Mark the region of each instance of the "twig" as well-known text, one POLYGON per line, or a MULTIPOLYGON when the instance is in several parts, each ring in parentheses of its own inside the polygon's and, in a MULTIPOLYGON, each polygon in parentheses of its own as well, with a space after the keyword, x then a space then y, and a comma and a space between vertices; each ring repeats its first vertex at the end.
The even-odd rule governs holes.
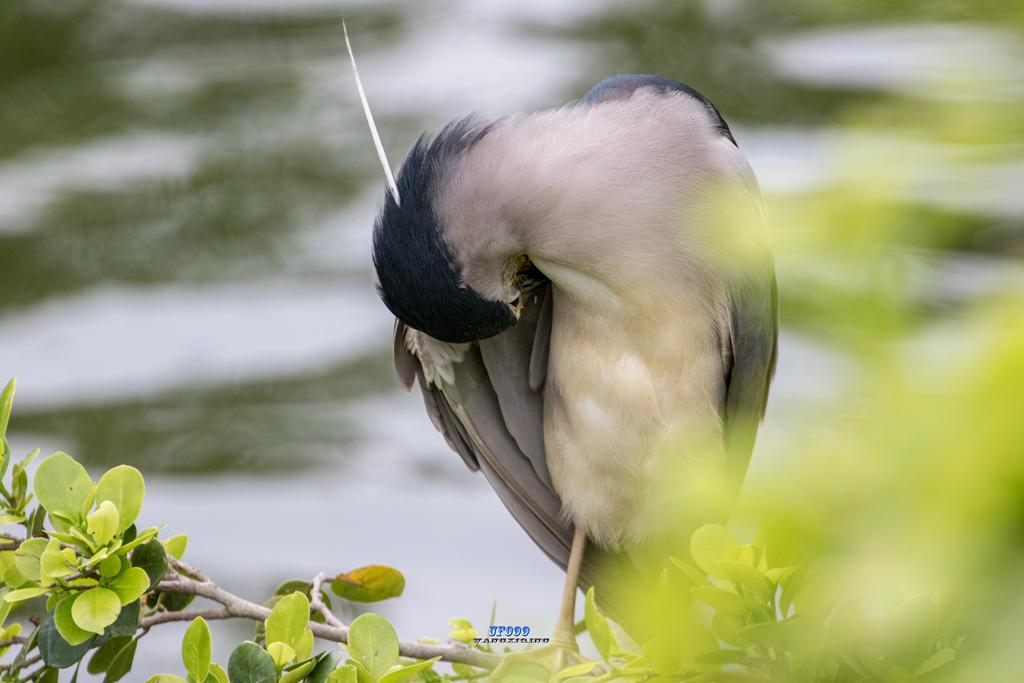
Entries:
POLYGON ((36 680, 39 675, 46 667, 44 666, 39 669, 27 673, 26 675, 19 679, 18 683, 27 683, 36 680))
POLYGON ((311 608, 321 614, 329 625, 341 628, 345 626, 326 605, 322 598, 322 587, 323 583, 328 577, 325 573, 320 573, 315 576, 313 580, 310 594, 311 598, 310 602, 311 608))
POLYGON ((168 556, 169 564, 175 571, 178 574, 204 582, 210 582, 209 578, 201 571, 177 559, 172 556, 168 556))
MULTIPOLYGON (((41 654, 37 653, 26 658, 19 666, 19 668, 25 668, 34 664, 41 661, 41 654)), ((0 671, 6 671, 11 669, 12 664, 0 664, 0 671)))
POLYGON ((25 539, 8 534, 9 533, 0 532, 0 543, 4 543, 0 546, 0 550, 15 550, 20 547, 20 546, 25 539))
POLYGON ((206 620, 219 620, 231 618, 232 616, 225 608, 212 608, 205 610, 201 610, 173 612, 161 612, 145 617, 140 620, 139 627, 147 631, 154 626, 165 623, 188 621, 192 621, 196 618, 201 617, 206 620))
MULTIPOLYGON (((156 588, 163 592, 193 595, 206 598, 223 606, 224 610, 212 610, 208 613, 215 614, 217 618, 243 618, 259 621, 265 620, 271 612, 269 608, 252 602, 226 591, 197 570, 172 559, 173 571, 168 573, 156 588)), ((500 662, 500 657, 468 648, 461 645, 435 645, 401 642, 398 649, 402 656, 418 659, 428 659, 439 657, 445 661, 465 664, 491 670, 500 662)), ((333 642, 348 643, 348 628, 343 625, 325 624, 310 622, 308 626, 316 637, 333 642)), ((161 613, 143 619, 144 628, 162 622, 156 620, 179 621, 205 615, 201 612, 192 612, 190 616, 171 620, 170 615, 182 613, 161 613), (154 620, 147 624, 145 620, 154 620)))

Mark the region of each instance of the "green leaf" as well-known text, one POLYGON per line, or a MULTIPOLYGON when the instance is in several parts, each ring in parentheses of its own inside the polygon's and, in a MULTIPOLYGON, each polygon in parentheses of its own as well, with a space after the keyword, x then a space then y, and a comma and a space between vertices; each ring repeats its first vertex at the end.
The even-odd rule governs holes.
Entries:
POLYGON ((98 634, 102 634, 105 628, 114 623, 120 613, 122 604, 116 592, 100 587, 94 587, 80 594, 75 600, 72 606, 72 616, 76 624, 83 629, 98 634))
POLYGON ((93 637, 93 633, 79 627, 75 622, 72 616, 72 605, 80 594, 72 594, 59 602, 53 612, 53 618, 57 629, 63 639, 69 644, 74 646, 83 643, 93 637))
POLYGON ((51 613, 44 621, 39 628, 38 637, 38 646, 44 665, 59 668, 68 668, 81 660, 93 645, 93 639, 77 645, 73 646, 66 642, 58 631, 51 613))
POLYGON ((925 660, 914 672, 914 677, 919 677, 931 672, 951 662, 955 659, 955 650, 949 648, 945 648, 934 653, 925 660))
POLYGON ((81 504, 80 512, 80 516, 82 519, 86 519, 89 512, 93 507, 95 501, 96 489, 95 482, 88 489, 84 499, 81 504))
MULTIPOLYGON (((5 642, 10 641, 19 636, 22 630, 22 624, 16 622, 5 628, 0 629, 0 642, 5 642)), ((9 645, 0 647, 0 656, 9 649, 9 645)))
POLYGON ((295 650, 285 642, 272 642, 267 646, 267 650, 278 669, 295 659, 295 650))
POLYGON ((299 579, 290 579, 284 581, 276 587, 273 596, 281 597, 296 592, 300 592, 309 596, 311 589, 311 582, 306 581, 299 579))
POLYGON ((118 596, 122 605, 126 605, 138 599, 149 588, 149 577, 143 569, 136 567, 130 567, 110 581, 109 588, 115 592, 118 596))
POLYGON ((138 641, 132 638, 125 647, 122 648, 115 654, 102 683, 115 683, 121 679, 130 672, 133 664, 138 641))
POLYGON ((183 610, 191 604, 196 596, 183 593, 161 593, 159 597, 159 604, 169 611, 174 612, 183 610))
POLYGON ((230 683, 230 682, 227 672, 221 667, 215 663, 211 663, 210 671, 204 683, 230 683))
POLYGON ((157 674, 147 679, 146 683, 190 683, 187 680, 179 676, 171 674, 157 674))
POLYGON ((296 592, 282 598, 276 603, 266 621, 266 634, 265 639, 268 644, 279 642, 287 644, 293 650, 297 648, 309 621, 309 601, 304 594, 296 592))
POLYGON ((420 672, 433 666, 436 662, 440 660, 440 656, 431 659, 422 661, 391 671, 387 673, 379 679, 379 683, 401 683, 417 676, 420 672))
POLYGON ((642 648, 643 658, 653 666, 657 673, 663 676, 671 676, 678 672, 683 663, 683 658, 675 643, 663 636, 659 636, 643 644, 642 648))
POLYGON ((87 666, 87 671, 92 674, 96 674, 105 673, 112 663, 116 655, 132 640, 131 637, 120 637, 113 638, 104 643, 96 649, 87 666))
POLYGON ((717 610, 739 617, 745 617, 749 610, 744 599, 732 591, 704 586, 696 586, 691 589, 691 593, 695 598, 717 610))
POLYGON ((358 672, 356 667, 350 664, 346 664, 330 672, 326 680, 329 683, 357 683, 358 676, 358 672))
POLYGON ((123 544, 120 548, 120 553, 124 553, 146 543, 157 535, 159 529, 154 527, 155 528, 148 528, 137 535, 137 537, 130 541, 123 544))
POLYGON ((107 548, 102 548, 91 556, 84 566, 90 568, 98 564, 110 556, 110 550, 107 548))
POLYGON ((340 574, 331 582, 331 589, 337 595, 348 600, 358 602, 375 602, 401 595, 405 586, 404 576, 397 570, 388 566, 376 565, 371 565, 340 574))
POLYGON ((767 601, 773 594, 773 584, 759 570, 745 563, 728 560, 718 560, 719 577, 730 581, 739 586, 748 594, 761 601, 767 601))
MULTIPOLYGON (((12 411, 14 395, 16 391, 16 380, 12 378, 5 386, 2 392, 0 392, 0 437, 6 436, 10 416, 12 411)), ((6 465, 4 471, 0 472, 0 478, 6 473, 6 465)))
POLYGON ((79 547, 83 549, 87 549, 89 544, 77 537, 69 533, 65 533, 57 531, 48 531, 47 534, 50 538, 58 540, 65 544, 79 547))
POLYGON ((40 577, 40 564, 41 556, 48 545, 48 541, 43 538, 34 538, 24 541, 14 552, 14 563, 19 574, 28 581, 38 581, 40 577))
POLYGON ((744 627, 738 631, 738 637, 753 644, 766 648, 770 647, 783 648, 787 645, 787 634, 786 623, 774 622, 763 622, 744 627))
POLYGON ((140 620, 141 612, 141 604, 138 600, 127 605, 122 606, 121 610, 116 620, 104 632, 103 637, 110 637, 133 636, 137 628, 140 620))
POLYGON ((135 549, 130 556, 132 565, 145 571, 149 579, 149 588, 153 587, 159 583, 168 567, 167 554, 163 544, 158 540, 153 539, 135 549))
POLYGON ((927 596, 918 596, 901 603, 887 619, 883 627, 886 634, 884 649, 886 653, 886 660, 912 670, 929 657, 934 644, 938 628, 938 610, 933 600, 927 596))
POLYGON ((744 624, 743 620, 726 612, 719 611, 712 617, 711 626, 714 635, 724 642, 734 645, 738 643, 739 637, 739 631, 743 628, 744 624))
POLYGON ((297 683, 305 678, 314 668, 317 662, 312 659, 304 661, 300 661, 295 664, 285 668, 280 678, 278 683, 297 683))
POLYGON ((117 531, 123 532, 135 522, 141 509, 145 493, 145 485, 143 477, 139 470, 129 465, 122 465, 109 469, 101 478, 96 489, 96 502, 100 504, 105 501, 109 501, 115 505, 120 517, 117 531))
POLYGON ((600 666, 599 662, 588 661, 567 668, 560 671, 550 679, 553 682, 560 681, 575 677, 589 676, 596 667, 600 666))
POLYGON ((397 636, 391 624, 382 616, 367 612, 355 619, 350 626, 348 648, 350 655, 364 666, 375 680, 379 678, 398 661, 399 645, 397 636))
POLYGON ((82 507, 90 493, 93 483, 84 467, 64 452, 56 452, 41 462, 36 471, 33 482, 34 492, 40 504, 52 515, 60 514, 78 523, 82 520, 82 507))
POLYGON ((721 649, 699 655, 694 660, 699 664, 703 664, 716 666, 720 666, 730 664, 744 664, 747 660, 747 653, 741 650, 729 649, 721 649))
POLYGON ((115 577, 120 574, 124 566, 120 557, 115 556, 111 557, 108 557, 99 563, 97 569, 101 576, 108 579, 115 577))
POLYGON ((269 654, 255 643, 251 641, 245 641, 234 650, 229 658, 228 669, 228 675, 230 683, 274 683, 277 678, 277 671, 273 660, 269 654))
POLYGON ((791 565, 784 567, 778 567, 770 569, 765 572, 765 576, 771 581, 776 584, 785 582, 799 567, 799 565, 791 565))
POLYGON ((706 576, 703 572, 688 562, 674 557, 669 559, 695 586, 709 586, 711 585, 706 576))
POLYGON ((449 640, 453 639, 463 643, 468 644, 479 635, 469 620, 459 617, 450 618, 448 624, 454 629, 448 635, 449 640))
POLYGON ((181 560, 186 550, 188 541, 188 536, 185 534, 181 534, 170 538, 163 542, 163 545, 166 550, 166 553, 172 556, 176 559, 181 560))
POLYGON ((326 683, 330 674, 340 665, 344 655, 343 650, 334 650, 324 653, 318 658, 316 666, 310 674, 307 683, 326 683))
POLYGON ((25 583, 25 579, 18 570, 16 564, 16 556, 14 551, 0 551, 0 577, 7 588, 16 588, 25 583))
POLYGON ((212 643, 210 631, 208 624, 202 617, 196 617, 186 631, 182 643, 182 660, 187 671, 194 681, 205 681, 210 669, 212 643))
POLYGON ((307 627, 300 638, 298 643, 295 648, 296 654, 296 658, 301 661, 309 658, 312 653, 314 645, 314 637, 312 631, 307 627))
POLYGON ((4 600, 9 603, 14 603, 34 598, 45 594, 50 590, 47 588, 36 586, 14 590, 8 593, 4 596, 4 600))
POLYGON ((96 511, 87 515, 87 530, 97 545, 104 546, 112 539, 118 530, 119 520, 119 513, 114 503, 108 500, 103 500, 96 511))
POLYGON ((608 620, 597 608, 595 596, 595 589, 591 585, 586 594, 584 613, 587 630, 595 646, 605 661, 610 661, 611 656, 619 650, 615 635, 611 629, 608 620))
MULTIPOLYGON (((6 620, 12 608, 12 604, 2 600, 0 600, 0 625, 7 621, 6 620)), ((0 588, 1 592, 5 589, 0 588)), ((0 593, 1 596, 4 593, 0 592, 0 593)))
POLYGON ((696 564, 707 574, 711 576, 719 576, 718 560, 739 543, 727 529, 719 525, 709 524, 699 528, 691 535, 691 553, 696 564))

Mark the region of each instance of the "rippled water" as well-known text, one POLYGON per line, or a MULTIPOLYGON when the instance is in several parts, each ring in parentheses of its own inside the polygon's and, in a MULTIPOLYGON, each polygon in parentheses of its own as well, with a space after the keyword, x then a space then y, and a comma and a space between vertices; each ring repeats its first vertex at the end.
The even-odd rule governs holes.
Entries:
MULTIPOLYGON (((850 111, 869 111, 892 97, 963 102, 980 107, 1017 106, 1024 95, 1024 42, 984 8, 947 15, 928 5, 742 2, 645 3, 524 0, 344 3, 321 0, 154 0, 69 2, 54 6, 11 0, 0 11, 0 375, 20 378, 13 444, 69 450, 98 472, 111 463, 133 462, 148 475, 147 521, 191 533, 190 557, 232 589, 258 597, 281 579, 383 561, 407 570, 408 595, 382 607, 407 637, 444 636, 446 618, 458 614, 485 623, 495 599, 501 616, 543 632, 552 617, 561 579, 503 511, 481 477, 471 476, 434 433, 414 397, 399 393, 388 362, 390 317, 372 293, 368 235, 382 185, 343 54, 339 20, 345 14, 386 146, 396 164, 419 132, 471 111, 491 114, 560 105, 612 72, 656 72, 688 82, 714 100, 732 124, 772 203, 821 191, 843 173, 851 153, 883 161, 891 154, 914 159, 913 183, 878 190, 883 200, 912 204, 928 216, 968 223, 971 230, 942 251, 914 252, 922 291, 939 302, 959 301, 991 288, 1021 285, 1024 160, 1024 137, 959 144, 925 139, 907 122, 880 121, 868 131, 843 126, 850 111)), ((786 316, 785 259, 780 264, 784 319, 781 361, 762 448, 802 407, 829 395, 851 370, 847 361, 786 316)), ((138 675, 175 667, 178 649, 170 633, 149 635, 140 652, 138 675)))

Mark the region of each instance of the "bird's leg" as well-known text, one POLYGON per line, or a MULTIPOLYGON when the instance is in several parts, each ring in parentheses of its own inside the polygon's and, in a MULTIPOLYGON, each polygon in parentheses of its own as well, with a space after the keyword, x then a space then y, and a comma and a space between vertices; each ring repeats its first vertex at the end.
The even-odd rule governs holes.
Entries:
POLYGON ((588 661, 580 655, 574 631, 574 620, 577 585, 586 545, 586 533, 577 527, 574 533, 567 565, 564 591, 558 618, 549 643, 537 649, 506 655, 499 666, 493 671, 490 678, 499 681, 509 677, 518 680, 549 680, 551 676, 567 668, 588 661))
POLYGON ((552 635, 551 644, 560 646, 578 651, 578 645, 575 638, 574 626, 577 586, 586 546, 586 532, 578 528, 575 528, 566 569, 566 574, 561 607, 554 631, 552 635))

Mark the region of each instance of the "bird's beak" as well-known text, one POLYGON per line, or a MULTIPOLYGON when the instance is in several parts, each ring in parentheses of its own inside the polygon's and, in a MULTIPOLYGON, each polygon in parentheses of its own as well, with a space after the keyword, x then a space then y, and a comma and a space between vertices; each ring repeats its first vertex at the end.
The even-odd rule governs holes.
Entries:
POLYGON ((512 302, 507 304, 517 320, 520 319, 522 313, 523 307, 522 297, 517 297, 517 299, 512 302))

